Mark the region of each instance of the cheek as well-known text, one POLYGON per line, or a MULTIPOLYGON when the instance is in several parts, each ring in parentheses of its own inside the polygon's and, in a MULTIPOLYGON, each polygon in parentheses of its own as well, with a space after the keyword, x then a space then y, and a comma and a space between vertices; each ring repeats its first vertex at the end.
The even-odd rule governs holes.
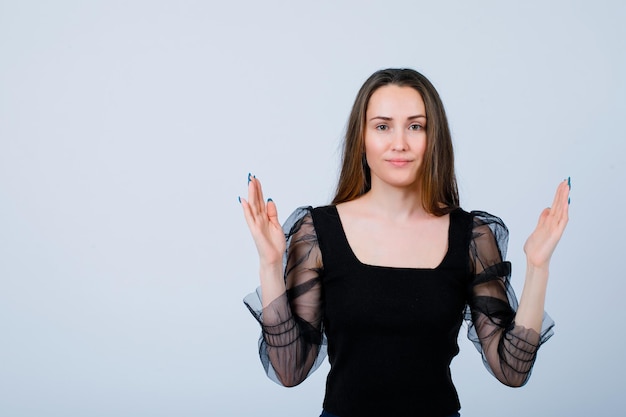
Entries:
POLYGON ((425 135, 422 139, 421 137, 420 139, 416 145, 417 152, 421 155, 423 156, 426 150, 427 146, 427 139, 425 135))
POLYGON ((374 139, 370 138, 366 135, 364 139, 365 154, 370 155, 377 154, 383 151, 384 145, 381 141, 377 141, 374 139))

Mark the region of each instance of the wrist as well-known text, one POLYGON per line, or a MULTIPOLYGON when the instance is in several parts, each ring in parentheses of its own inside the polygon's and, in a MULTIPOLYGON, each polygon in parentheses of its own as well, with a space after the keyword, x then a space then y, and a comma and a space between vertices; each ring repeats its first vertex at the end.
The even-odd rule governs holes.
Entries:
POLYGON ((273 263, 261 263, 260 268, 260 282, 262 290, 262 304, 264 308, 267 306, 285 292, 286 286, 283 274, 282 262, 275 262, 273 263))
POLYGON ((283 271, 282 259, 281 261, 267 262, 261 261, 259 267, 259 271, 261 279, 268 277, 280 277, 282 281, 283 271))
POLYGON ((541 264, 534 264, 530 262, 527 263, 526 283, 542 283, 541 286, 547 285, 549 274, 549 263, 541 264))
POLYGON ((534 263, 529 260, 527 260, 527 270, 530 272, 538 272, 540 273, 545 272, 545 273, 549 272, 549 262, 534 263))

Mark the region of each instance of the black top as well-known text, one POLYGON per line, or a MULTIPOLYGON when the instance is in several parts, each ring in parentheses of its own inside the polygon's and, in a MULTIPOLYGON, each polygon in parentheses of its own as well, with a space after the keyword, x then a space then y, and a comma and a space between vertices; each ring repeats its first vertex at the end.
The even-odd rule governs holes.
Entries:
POLYGON ((288 245, 285 260, 285 275, 288 291, 261 311, 258 294, 252 294, 244 301, 262 324, 263 331, 259 345, 261 357, 269 376, 281 384, 291 386, 299 383, 323 361, 327 346, 331 369, 328 375, 324 409, 341 417, 380 415, 416 416, 445 416, 456 412, 460 407, 449 369, 450 362, 458 352, 457 337, 463 319, 468 320, 469 336, 477 345, 489 370, 505 384, 519 386, 527 381, 539 346, 551 336, 552 322, 546 315, 541 335, 513 323, 517 302, 509 282, 510 264, 504 260, 508 233, 500 218, 481 212, 468 213, 458 208, 450 214, 447 254, 436 268, 399 268, 367 265, 360 262, 350 248, 335 206, 297 209, 284 226, 288 245))

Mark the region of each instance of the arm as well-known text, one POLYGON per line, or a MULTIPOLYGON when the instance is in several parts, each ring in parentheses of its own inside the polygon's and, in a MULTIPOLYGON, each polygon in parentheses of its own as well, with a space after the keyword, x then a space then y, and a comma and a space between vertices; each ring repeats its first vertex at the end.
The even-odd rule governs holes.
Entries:
POLYGON ((259 255, 260 267, 260 276, 262 292, 262 304, 264 308, 285 292, 285 284, 282 275, 282 258, 286 248, 285 236, 278 220, 276 205, 270 200, 265 202, 260 181, 248 173, 248 200, 240 199, 244 213, 244 216, 253 238, 259 255))
POLYGON ((250 183, 249 202, 242 199, 245 214, 259 253, 260 263, 261 293, 247 296, 245 303, 261 324, 262 330, 259 349, 262 361, 269 376, 284 386, 294 386, 303 381, 323 360, 325 350, 322 326, 321 284, 320 275, 322 268, 321 256, 312 220, 308 209, 299 209, 288 219, 283 230, 278 223, 274 202, 264 203, 259 181, 252 177, 250 183))
POLYGON ((561 183, 558 188, 551 208, 546 208, 541 214, 536 228, 523 246, 527 257, 527 266, 525 283, 515 321, 521 326, 540 332, 549 272, 549 265, 551 257, 563 233, 568 221, 569 191, 569 180, 561 183))
POLYGON ((500 219, 485 213, 475 213, 470 250, 470 263, 474 276, 470 288, 470 309, 465 318, 471 318, 469 335, 483 355, 485 365, 500 381, 509 386, 521 386, 528 380, 539 346, 551 336, 553 323, 543 311, 548 274, 548 263, 567 222, 567 196, 569 188, 565 182, 559 185, 552 209, 546 209, 542 214, 538 225, 525 246, 528 260, 528 270, 519 309, 510 282, 510 264, 504 260, 508 236, 508 232, 500 219))

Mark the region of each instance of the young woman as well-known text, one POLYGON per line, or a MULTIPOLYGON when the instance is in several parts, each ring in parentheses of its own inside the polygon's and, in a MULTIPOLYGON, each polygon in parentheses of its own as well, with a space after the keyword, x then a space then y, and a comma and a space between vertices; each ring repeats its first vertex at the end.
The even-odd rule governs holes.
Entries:
POLYGON ((460 208, 454 169, 452 144, 444 108, 434 86, 422 75, 410 69, 388 69, 375 72, 360 89, 350 115, 343 154, 342 168, 335 198, 330 206, 298 208, 281 228, 273 200, 264 201, 260 180, 248 176, 248 199, 241 199, 244 215, 259 253, 261 289, 244 300, 261 325, 260 354, 268 375, 283 386, 297 386, 323 361, 327 350, 331 367, 327 380, 322 416, 458 416, 460 406, 448 366, 458 352, 457 337, 463 318, 468 322, 470 339, 476 344, 490 373, 507 386, 521 386, 528 380, 539 346, 551 336, 553 323, 543 311, 550 259, 568 221, 569 179, 559 184, 552 206, 541 213, 537 227, 524 245, 527 261, 524 289, 518 305, 509 281, 511 267, 505 259, 508 231, 499 218, 484 212, 466 212, 460 208))

